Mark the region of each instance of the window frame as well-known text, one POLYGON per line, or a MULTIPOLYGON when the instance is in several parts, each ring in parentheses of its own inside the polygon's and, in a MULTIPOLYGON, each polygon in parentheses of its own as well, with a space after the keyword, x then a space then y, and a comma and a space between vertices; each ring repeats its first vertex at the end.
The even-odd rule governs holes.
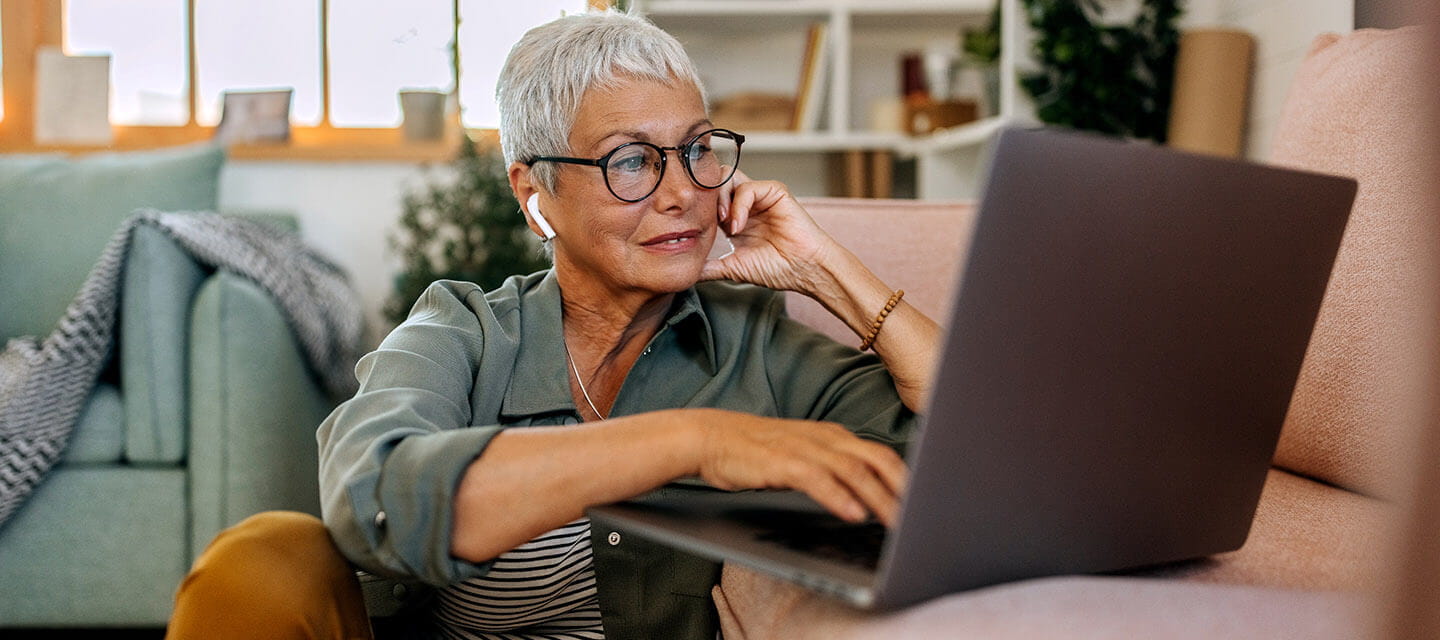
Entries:
MULTIPOLYGON (((106 145, 69 145, 37 144, 34 140, 34 61, 40 47, 63 46, 64 0, 0 0, 0 39, 3 43, 3 86, 4 114, 0 121, 0 153, 43 152, 79 153, 152 149, 212 140, 215 127, 196 123, 198 101, 195 35, 195 0, 186 0, 186 33, 188 121, 182 125, 112 125, 113 143, 106 145)), ((444 138, 436 142, 405 141, 399 127, 338 127, 331 124, 330 56, 329 51, 329 0, 316 0, 321 15, 320 24, 322 117, 315 126, 291 126, 289 142, 272 144, 233 144, 228 147, 229 158, 242 160, 367 161, 437 162, 450 158, 459 142, 461 129, 457 114, 451 114, 444 138)), ((483 143, 498 144, 498 132, 493 129, 466 129, 471 138, 483 143)), ((603 9, 611 6, 611 0, 587 0, 590 9, 603 9)), ((459 67, 452 61, 451 75, 453 89, 459 90, 459 67)), ((452 38, 457 40, 459 21, 452 17, 452 38)), ((453 16, 458 16, 460 0, 451 0, 453 16)))

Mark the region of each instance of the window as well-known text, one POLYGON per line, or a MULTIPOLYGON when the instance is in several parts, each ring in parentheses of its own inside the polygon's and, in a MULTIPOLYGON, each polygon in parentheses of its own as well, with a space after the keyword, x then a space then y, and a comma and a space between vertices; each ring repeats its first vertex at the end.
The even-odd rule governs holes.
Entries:
POLYGON ((196 0, 195 5, 195 42, 198 83, 197 121, 203 125, 214 125, 220 121, 220 96, 225 89, 244 90, 290 87, 294 89, 291 106, 291 123, 297 125, 317 125, 322 119, 321 88, 321 36, 319 7, 314 3, 289 0, 196 0))
POLYGON ((292 88, 292 145, 261 151, 250 149, 239 155, 291 156, 307 147, 401 147, 398 129, 402 119, 398 92, 417 89, 455 94, 464 127, 495 128, 499 113, 493 101, 494 85, 507 51, 526 29, 559 16, 609 4, 609 0, 411 0, 0 0, 11 19, 0 23, 3 39, 20 43, 8 51, 14 77, 0 76, 13 97, 7 103, 17 117, 9 128, 0 119, 0 151, 33 148, 31 133, 34 52, 45 46, 62 46, 68 55, 111 55, 111 121, 116 129, 116 148, 152 147, 208 139, 219 120, 223 91, 292 88), (458 49, 458 70, 452 60, 458 49))
POLYGON ((564 12, 584 11, 587 3, 583 0, 550 0, 508 3, 506 10, 495 12, 493 0, 459 0, 462 19, 459 25, 459 42, 462 58, 459 98, 463 108, 463 122, 466 127, 493 128, 499 125, 498 110, 493 99, 494 89, 502 64, 512 45, 530 28, 558 17, 564 12), (471 19, 482 15, 485 19, 471 19))
POLYGON ((124 2, 109 0, 67 0, 64 42, 65 52, 70 55, 110 54, 111 58, 111 84, 110 117, 112 123, 123 125, 184 125, 190 117, 186 85, 185 0, 128 0, 124 2))
POLYGON ((333 124, 340 127, 363 126, 395 127, 401 123, 401 113, 397 97, 400 90, 414 89, 448 91, 453 83, 450 45, 454 28, 454 11, 451 1, 407 2, 356 2, 352 0, 330 3, 328 32, 333 124))
POLYGON ((4 75, 3 71, 4 67, 4 58, 3 54, 4 48, 4 28, 3 11, 0 11, 0 122, 3 122, 4 118, 5 103, 4 96, 4 75))

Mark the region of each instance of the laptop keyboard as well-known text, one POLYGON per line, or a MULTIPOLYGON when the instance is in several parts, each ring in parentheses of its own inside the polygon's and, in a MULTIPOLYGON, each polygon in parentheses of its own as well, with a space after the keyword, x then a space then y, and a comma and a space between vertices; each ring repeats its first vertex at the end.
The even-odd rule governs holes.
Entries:
POLYGON ((769 524, 770 530, 756 535, 759 540, 778 543, 790 548, 873 570, 877 568, 886 530, 881 523, 851 524, 840 522, 812 522, 794 522, 777 525, 773 523, 769 524))

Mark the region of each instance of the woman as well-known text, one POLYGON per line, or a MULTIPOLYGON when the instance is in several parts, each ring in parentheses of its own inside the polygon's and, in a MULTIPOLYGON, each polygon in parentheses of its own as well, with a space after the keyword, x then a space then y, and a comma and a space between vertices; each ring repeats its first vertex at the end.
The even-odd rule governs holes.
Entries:
POLYGON ((437 282, 417 302, 408 319, 356 367, 361 391, 334 411, 319 430, 324 525, 345 558, 367 571, 437 586, 430 614, 437 630, 450 637, 714 637, 714 609, 708 594, 719 573, 713 564, 612 532, 590 531, 584 508, 634 497, 672 481, 696 477, 720 489, 795 488, 846 520, 893 522, 906 471, 898 455, 929 385, 938 329, 819 229, 779 182, 751 181, 735 170, 744 136, 715 128, 707 118, 701 82, 677 41, 639 17, 606 13, 567 17, 533 29, 511 50, 498 84, 502 139, 511 185, 530 225, 553 254, 554 269, 510 280, 489 294, 468 283, 437 282), (813 297, 850 326, 879 359, 835 343, 783 316, 783 298, 773 290, 796 290, 813 297), (707 257, 722 228, 733 238, 734 252, 720 259, 707 257))

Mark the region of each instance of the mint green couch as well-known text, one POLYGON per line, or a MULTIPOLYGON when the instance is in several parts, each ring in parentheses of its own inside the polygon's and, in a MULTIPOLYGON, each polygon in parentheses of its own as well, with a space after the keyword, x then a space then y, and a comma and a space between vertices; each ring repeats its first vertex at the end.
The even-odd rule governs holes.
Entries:
MULTIPOLYGON (((334 405, 309 371, 277 305, 253 283, 226 271, 212 272, 192 261, 168 236, 152 228, 138 229, 123 278, 118 348, 87 403, 63 459, 14 517, 0 528, 0 628, 163 626, 171 613, 174 592, 194 558, 220 529, 263 509, 291 509, 318 513, 315 428, 334 405)), ((154 152, 94 155, 70 161, 58 156, 0 155, 0 342, 18 335, 48 335, 117 226, 135 209, 215 211, 223 151, 207 146, 154 152)))

